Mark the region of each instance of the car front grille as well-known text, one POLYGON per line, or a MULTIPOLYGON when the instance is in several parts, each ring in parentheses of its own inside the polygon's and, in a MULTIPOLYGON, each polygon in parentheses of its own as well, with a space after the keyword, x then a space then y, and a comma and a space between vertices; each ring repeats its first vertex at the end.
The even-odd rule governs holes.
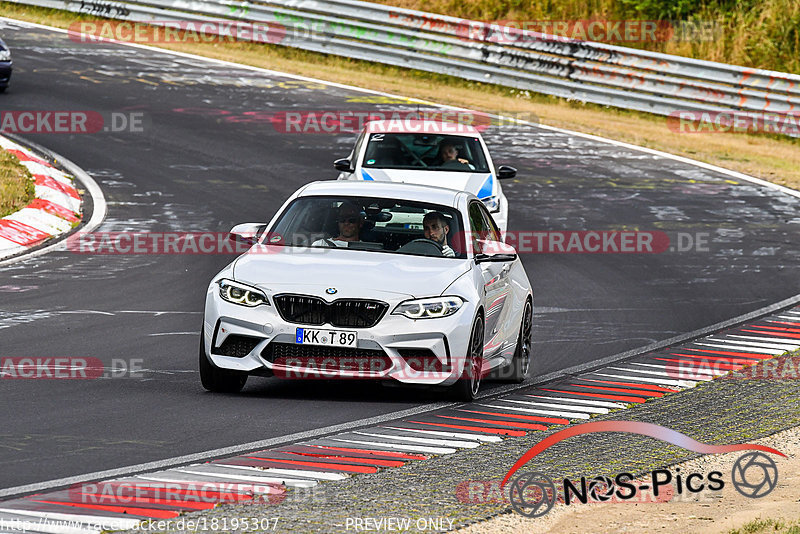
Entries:
POLYGON ((285 321, 293 323, 311 325, 322 325, 327 323, 337 327, 360 328, 368 328, 377 324, 383 316, 389 307, 387 303, 379 301, 358 299, 340 299, 330 303, 318 297, 302 295, 278 295, 273 298, 278 312, 285 321))
POLYGON ((261 352, 261 356, 272 364, 324 371, 345 371, 378 372, 386 371, 392 367, 392 361, 384 351, 379 349, 370 349, 272 342, 261 352))

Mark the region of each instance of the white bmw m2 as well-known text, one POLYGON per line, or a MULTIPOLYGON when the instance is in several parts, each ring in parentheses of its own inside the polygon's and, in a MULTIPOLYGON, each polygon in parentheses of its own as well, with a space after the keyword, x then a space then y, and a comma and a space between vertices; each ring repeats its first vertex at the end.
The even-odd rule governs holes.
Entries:
POLYGON ((218 273, 208 286, 199 358, 202 386, 213 392, 237 392, 243 388, 249 375, 295 378, 360 378, 447 387, 462 401, 474 398, 485 375, 491 371, 508 381, 523 382, 530 368, 533 294, 526 272, 513 247, 503 243, 497 226, 483 202, 471 193, 435 187, 387 182, 323 181, 305 185, 291 196, 269 223, 246 223, 233 228, 230 238, 252 244, 251 248, 218 273))

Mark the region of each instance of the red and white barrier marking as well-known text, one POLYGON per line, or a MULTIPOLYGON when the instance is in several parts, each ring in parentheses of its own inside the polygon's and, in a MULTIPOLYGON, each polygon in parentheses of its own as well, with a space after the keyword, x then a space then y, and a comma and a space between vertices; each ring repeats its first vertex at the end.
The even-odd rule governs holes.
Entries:
POLYGON ((0 258, 17 254, 46 240, 69 231, 75 223, 80 220, 81 200, 77 190, 74 185, 72 177, 61 171, 28 149, 0 135, 0 147, 18 158, 21 164, 31 172, 35 181, 35 199, 21 210, 0 219, 0 258))

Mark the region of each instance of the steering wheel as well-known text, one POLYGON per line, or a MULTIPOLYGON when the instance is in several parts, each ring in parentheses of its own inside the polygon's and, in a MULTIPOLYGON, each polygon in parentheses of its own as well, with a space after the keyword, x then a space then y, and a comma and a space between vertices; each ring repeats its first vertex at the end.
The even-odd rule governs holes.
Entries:
POLYGON ((441 244, 433 240, 425 238, 417 238, 407 243, 398 249, 398 252, 411 252, 424 255, 439 256, 443 256, 443 248, 441 244))

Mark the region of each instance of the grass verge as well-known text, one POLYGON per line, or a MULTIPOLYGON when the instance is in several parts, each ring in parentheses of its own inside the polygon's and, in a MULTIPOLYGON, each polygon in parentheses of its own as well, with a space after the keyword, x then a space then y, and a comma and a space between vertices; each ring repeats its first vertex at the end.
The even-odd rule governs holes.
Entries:
POLYGON ((757 519, 749 522, 738 528, 730 530, 728 534, 765 534, 769 533, 778 534, 800 534, 800 521, 785 522, 781 520, 769 519, 757 519))
POLYGON ((34 197, 34 181, 28 169, 22 165, 14 155, 0 149, 0 218, 8 215, 22 208, 32 201, 34 197))
MULTIPOLYGON (((538 117, 540 123, 606 137, 688 157, 748 174, 795 189, 800 189, 800 140, 772 136, 735 133, 678 133, 668 128, 666 118, 648 114, 562 100, 494 85, 472 82, 448 76, 411 70, 277 46, 239 42, 223 43, 189 43, 162 43, 161 48, 196 54, 341 83, 488 112, 505 114, 530 113, 538 117)), ((77 20, 103 20, 97 18, 60 11, 0 2, 3 14, 8 17, 64 28, 77 20)))

